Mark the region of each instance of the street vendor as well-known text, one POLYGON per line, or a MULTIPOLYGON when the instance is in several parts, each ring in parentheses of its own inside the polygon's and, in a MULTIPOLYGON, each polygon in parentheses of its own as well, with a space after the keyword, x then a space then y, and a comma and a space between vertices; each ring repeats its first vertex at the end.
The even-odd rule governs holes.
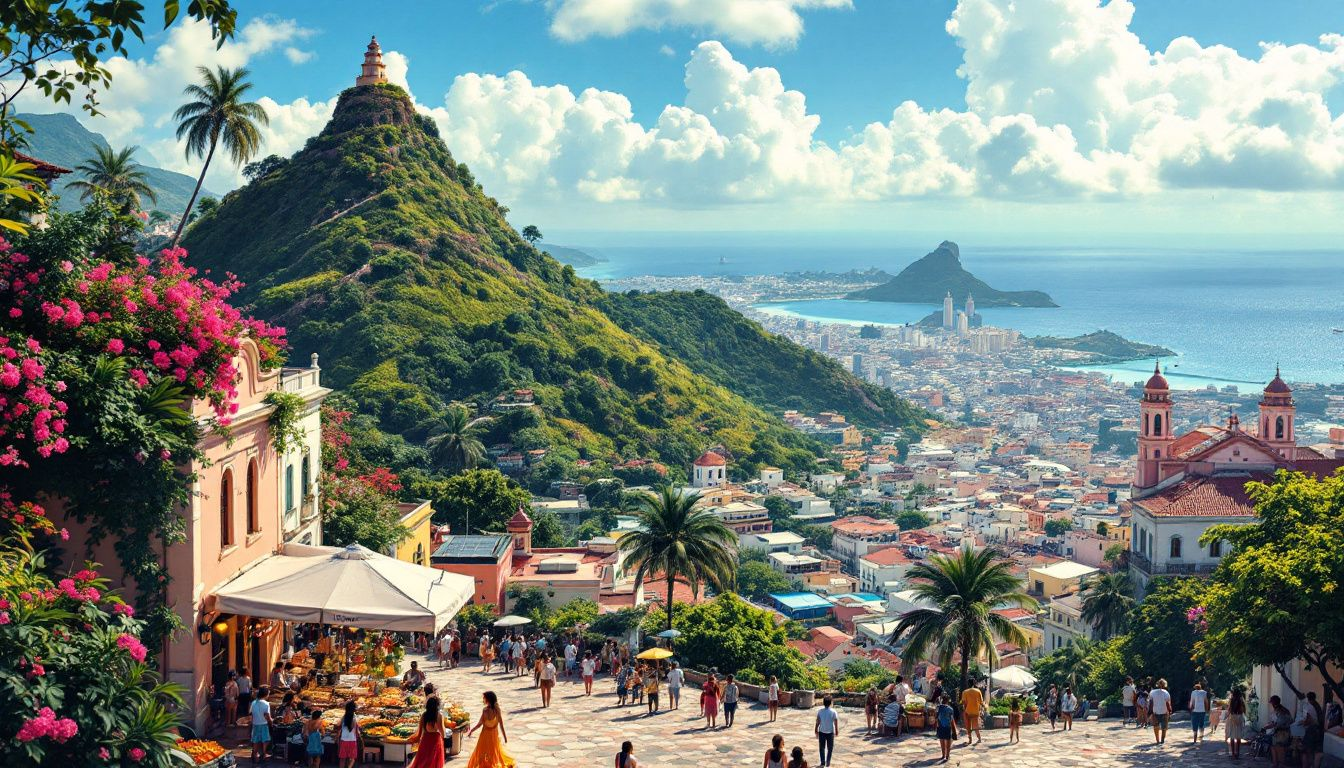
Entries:
POLYGON ((405 690, 415 690, 424 684, 426 677, 424 672, 418 668, 418 661, 411 661, 410 666, 403 676, 401 687, 405 690))

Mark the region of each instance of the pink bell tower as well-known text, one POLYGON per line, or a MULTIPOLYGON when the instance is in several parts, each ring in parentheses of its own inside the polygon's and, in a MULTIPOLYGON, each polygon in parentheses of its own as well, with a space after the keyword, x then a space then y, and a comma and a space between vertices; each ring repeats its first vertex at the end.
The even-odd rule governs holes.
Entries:
POLYGON ((1171 420, 1172 404, 1169 385, 1160 371, 1159 363, 1155 363, 1154 373, 1146 383, 1141 401, 1138 443, 1138 459, 1134 486, 1139 489, 1152 487, 1160 481, 1160 462, 1170 456, 1170 445, 1174 438, 1171 420))
POLYGON ((1257 436, 1274 448, 1283 458, 1294 459, 1296 451, 1296 443, 1294 427, 1295 407, 1291 389, 1281 377, 1278 367, 1276 365, 1276 375, 1264 389, 1262 399, 1259 404, 1259 420, 1257 436))

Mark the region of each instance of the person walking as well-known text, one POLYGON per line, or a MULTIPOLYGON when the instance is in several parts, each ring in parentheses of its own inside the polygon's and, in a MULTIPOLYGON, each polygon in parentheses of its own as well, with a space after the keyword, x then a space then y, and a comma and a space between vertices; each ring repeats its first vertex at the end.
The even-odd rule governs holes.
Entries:
POLYGON ((480 646, 479 655, 482 661, 482 674, 488 674, 491 670, 495 654, 489 635, 484 635, 480 641, 480 646))
POLYGON ((871 735, 874 731, 878 718, 878 711, 879 699, 877 690, 875 686, 871 686, 865 695, 864 706, 867 724, 866 735, 871 735))
POLYGON ((1065 687, 1063 695, 1060 701, 1061 716, 1063 721, 1063 730, 1071 732, 1073 719, 1079 702, 1073 692, 1071 687, 1065 687))
POLYGON ((736 682, 733 674, 729 674, 726 679, 726 683, 723 690, 723 700, 725 728, 731 728, 734 722, 739 700, 739 688, 736 682))
POLYGON ((515 672, 515 677, 521 676, 526 672, 525 659, 529 650, 528 646, 523 640, 520 635, 515 641, 511 649, 513 658, 513 668, 515 672))
POLYGON ((1172 711, 1172 701, 1171 696, 1167 689, 1167 680, 1159 679, 1149 694, 1150 717, 1152 722, 1156 744, 1164 744, 1172 711))
POLYGON ((257 691, 257 697, 250 703, 251 726, 251 761, 254 766, 267 759, 267 751, 270 740, 270 728, 274 723, 272 717, 271 706, 267 698, 269 691, 268 686, 262 686, 257 691))
POLYGON ((648 709, 647 714, 651 715, 659 711, 659 698, 660 678, 658 669, 655 667, 648 670, 644 684, 644 691, 646 695, 648 704, 648 709))
POLYGON ((980 734, 983 700, 983 694, 979 688, 973 684, 961 692, 960 701, 963 712, 963 721, 966 729, 967 745, 971 745, 973 731, 975 736, 975 743, 980 743, 982 739, 980 734))
POLYGON ((767 698, 769 717, 769 722, 776 721, 780 698, 780 692, 778 680, 774 674, 769 677, 767 698))
POLYGON ((718 714, 719 696, 718 680, 712 672, 702 687, 701 702, 704 716, 706 720, 706 728, 712 729, 716 727, 718 714))
POLYGON ((556 682, 557 672, 553 658, 547 656, 539 674, 539 680, 542 702, 542 707, 546 708, 550 706, 552 691, 556 682))
POLYGON ((1246 704, 1244 694, 1239 686, 1231 691, 1228 708, 1228 714, 1225 729, 1225 736, 1228 741, 1230 757, 1235 760, 1240 759, 1241 744, 1246 723, 1246 704))
POLYGON ((585 692, 585 696, 591 696, 596 665, 596 662, 591 651, 586 651, 581 664, 581 673, 584 685, 585 692))
POLYGON ((1021 699, 1014 695, 1010 700, 1009 725, 1009 744, 1016 743, 1020 743, 1020 729, 1022 721, 1021 699))
POLYGON ((1147 726, 1149 714, 1149 687, 1145 684, 1141 684, 1137 686, 1136 699, 1136 726, 1140 728, 1147 726))
POLYGON ((1299 699, 1299 708, 1302 712, 1299 716, 1303 726, 1300 749, 1301 761, 1302 768, 1314 768, 1317 756, 1322 752, 1324 740, 1324 711, 1318 702, 1315 691, 1307 691, 1304 701, 1299 699))
POLYGON ((1056 720, 1059 714, 1060 698, 1060 694, 1056 685, 1051 684, 1045 698, 1045 711, 1053 732, 1056 728, 1056 720))
POLYGON ((253 691, 252 682, 245 668, 238 668, 237 680, 238 696, 238 707, 244 711, 250 711, 250 706, 253 696, 253 691))
POLYGON ((426 698, 424 711, 421 715, 417 731, 412 740, 418 745, 415 757, 409 768, 443 768, 445 760, 445 737, 447 726, 441 713, 441 705, 438 697, 426 698))
POLYGON ((772 737, 771 746, 765 753, 762 768, 784 768, 784 764, 786 759, 786 754, 784 748, 784 739, 782 735, 777 734, 772 737))
POLYGON ((1272 730, 1271 745, 1271 758, 1273 768, 1285 768, 1288 750, 1292 743, 1291 729, 1294 718, 1293 714, 1282 704, 1281 698, 1277 695, 1272 695, 1269 700, 1271 709, 1269 726, 1272 730))
POLYGON ((674 661, 671 665, 671 669, 668 673, 667 678, 667 684, 668 696, 671 710, 677 710, 679 707, 679 701, 681 689, 684 683, 684 672, 679 668, 679 663, 674 661))
POLYGON ((935 711, 936 735, 939 742, 941 757, 941 762, 949 762, 953 742, 957 737, 957 732, 955 714, 947 696, 939 696, 937 707, 935 711))
POLYGON ((441 669, 450 667, 452 640, 453 634, 452 630, 448 630, 442 635, 437 644, 439 655, 439 668, 441 669))
POLYGON ((1136 717, 1135 704, 1137 692, 1132 677, 1126 677, 1121 692, 1122 716, 1122 726, 1126 725, 1136 717))
POLYGON ((321 710, 314 708, 305 722, 302 731, 305 747, 305 752, 309 768, 320 768, 321 761, 324 753, 323 737, 324 723, 321 710))
POLYGON ((578 648, 572 638, 564 647, 565 671, 566 680, 568 680, 577 675, 577 670, 578 648))
POLYGON ((632 742, 627 740, 622 743, 621 750, 616 756, 615 761, 614 768, 639 768, 639 762, 634 756, 634 747, 632 742))
POLYGON ((513 768, 517 763, 507 752, 504 746, 508 740, 503 717, 496 694, 492 691, 486 691, 481 695, 484 706, 481 716, 476 724, 468 733, 468 738, 481 729, 481 735, 465 768, 513 768))
POLYGON ((236 671, 231 670, 223 689, 223 694, 225 706, 225 724, 230 727, 237 725, 237 713, 240 694, 237 681, 238 676, 236 671))
POLYGON ((1196 682, 1189 696, 1188 707, 1193 738, 1193 743, 1199 743, 1202 739, 1209 711, 1209 699, 1208 692, 1204 690, 1201 683, 1196 682))
POLYGON ((346 702, 344 714, 339 724, 339 729, 337 747, 337 756, 341 768, 353 768, 359 759, 363 748, 363 738, 355 716, 356 704, 353 699, 346 702))
POLYGON ((819 751, 819 768, 828 768, 831 764, 835 741, 839 726, 838 713, 832 708, 833 698, 826 695, 823 700, 823 706, 817 713, 814 724, 814 731, 817 738, 819 751))

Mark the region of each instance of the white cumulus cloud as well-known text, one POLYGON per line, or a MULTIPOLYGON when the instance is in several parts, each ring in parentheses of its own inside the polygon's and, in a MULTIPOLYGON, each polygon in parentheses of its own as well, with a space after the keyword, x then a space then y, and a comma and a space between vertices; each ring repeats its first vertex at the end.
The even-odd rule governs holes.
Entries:
POLYGON ((573 42, 596 37, 615 37, 637 30, 687 29, 713 37, 719 37, 741 43, 771 46, 794 44, 803 33, 804 24, 800 11, 823 9, 847 9, 852 7, 852 0, 556 0, 552 4, 551 32, 560 39, 573 42))

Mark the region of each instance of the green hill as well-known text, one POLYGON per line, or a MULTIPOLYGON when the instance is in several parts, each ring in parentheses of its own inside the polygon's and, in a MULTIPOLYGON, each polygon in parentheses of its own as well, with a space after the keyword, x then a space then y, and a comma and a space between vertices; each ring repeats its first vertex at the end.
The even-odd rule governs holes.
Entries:
POLYGON ((781 409, 796 409, 811 413, 829 410, 843 412, 852 423, 872 427, 912 425, 927 415, 887 390, 861 381, 844 369, 838 362, 767 331, 728 306, 722 299, 702 291, 607 294, 600 305, 622 327, 656 343, 665 351, 686 362, 692 370, 749 399, 781 409))
MULTIPOLYGON (((30 155, 66 168, 72 169, 92 155, 93 145, 105 147, 109 144, 102 135, 88 130, 74 116, 63 113, 47 114, 19 114, 18 118, 28 123, 33 129, 28 145, 23 151, 30 155)), ((139 168, 146 173, 147 182, 156 193, 157 201, 152 207, 174 217, 180 216, 190 197, 196 181, 194 177, 156 167, 140 164, 139 168)), ((79 175, 70 174, 59 178, 54 190, 61 195, 60 208, 64 210, 75 210, 81 205, 78 191, 67 191, 66 186, 79 175)), ((201 195, 214 197, 214 193, 202 188, 201 195)), ((142 150, 137 156, 142 158, 147 157, 142 150)))
POLYGON ((949 291, 960 307, 967 295, 973 296, 977 307, 1057 307, 1048 294, 1040 291, 1001 291, 993 288, 964 269, 960 263, 958 246, 950 241, 944 241, 933 251, 908 266, 887 283, 852 293, 847 298, 902 303, 941 304, 949 291))
POLYGON ((572 247, 556 245, 542 242, 537 247, 561 263, 580 268, 592 266, 606 261, 605 257, 572 247))
POLYGON ((1131 341, 1113 332, 1102 330, 1074 337, 1063 337, 1041 336, 1029 338, 1034 347, 1042 349, 1058 349, 1089 353, 1095 356, 1098 362, 1116 362, 1174 356, 1176 353, 1164 347, 1131 341))
POLYGON ((496 418, 488 438, 594 458, 646 456, 683 466, 708 444, 724 443, 747 469, 758 463, 805 467, 820 447, 741 395, 697 374, 653 343, 628 333, 603 312, 603 290, 529 245, 504 220, 505 209, 481 190, 465 165, 456 163, 429 119, 416 114, 405 93, 393 85, 350 88, 341 95, 331 122, 283 167, 231 193, 190 229, 183 243, 197 266, 234 272, 249 283, 242 295, 261 315, 287 326, 296 354, 319 351, 327 382, 346 391, 386 429, 416 441, 424 438, 450 401, 470 401, 486 408, 495 397, 521 387, 534 390, 537 406, 496 418))

